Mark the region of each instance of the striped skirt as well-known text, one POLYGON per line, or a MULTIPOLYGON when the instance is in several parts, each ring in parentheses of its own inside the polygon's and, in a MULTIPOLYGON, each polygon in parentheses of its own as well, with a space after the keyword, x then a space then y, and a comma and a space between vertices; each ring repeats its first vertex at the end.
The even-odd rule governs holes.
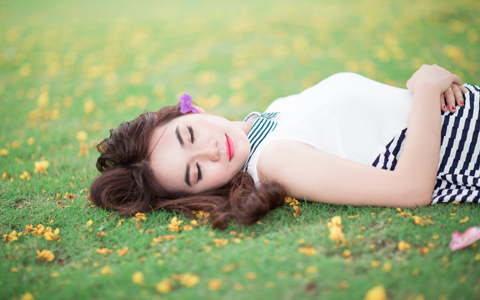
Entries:
MULTIPOLYGON (((459 202, 466 202, 479 203, 480 195, 480 143, 479 139, 480 129, 480 86, 465 84, 463 85, 471 92, 464 95, 465 103, 464 107, 457 107, 457 111, 453 113, 448 112, 442 113, 441 144, 439 162, 436 182, 431 204, 442 203, 454 201, 459 202)), ((387 145, 385 149, 376 159, 372 165, 378 168, 389 170, 394 170, 405 139, 407 129, 404 129, 391 140, 387 145)))

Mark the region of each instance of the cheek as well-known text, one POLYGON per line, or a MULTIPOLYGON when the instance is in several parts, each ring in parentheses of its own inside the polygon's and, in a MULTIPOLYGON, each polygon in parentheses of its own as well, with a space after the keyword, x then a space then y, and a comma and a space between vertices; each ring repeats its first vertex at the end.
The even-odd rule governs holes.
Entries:
POLYGON ((243 136, 241 140, 240 138, 240 142, 238 146, 238 153, 240 159, 245 161, 247 160, 248 156, 250 153, 251 147, 249 142, 247 138, 243 136))
POLYGON ((205 178, 205 182, 209 187, 213 188, 217 188, 222 186, 228 182, 235 174, 236 173, 224 166, 222 167, 216 167, 209 170, 209 174, 208 178, 205 178))

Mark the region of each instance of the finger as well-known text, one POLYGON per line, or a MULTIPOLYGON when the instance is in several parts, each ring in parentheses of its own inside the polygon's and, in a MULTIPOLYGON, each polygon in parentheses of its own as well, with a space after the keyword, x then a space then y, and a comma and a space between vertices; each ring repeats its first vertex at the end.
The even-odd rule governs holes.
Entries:
POLYGON ((447 112, 448 110, 446 104, 445 98, 445 94, 444 92, 441 102, 440 100, 441 111, 443 112, 447 112))
POLYGON ((456 111, 455 99, 454 94, 451 88, 448 88, 446 92, 444 93, 445 97, 446 104, 448 108, 449 111, 453 113, 454 112, 456 111))
POLYGON ((453 74, 452 73, 453 78, 452 82, 456 84, 461 86, 462 85, 461 81, 457 75, 453 74))
POLYGON ((458 85, 454 84, 452 84, 451 89, 453 91, 455 99, 455 102, 460 106, 464 106, 464 98, 462 93, 458 85))
POLYGON ((462 85, 461 85, 459 86, 458 86, 462 93, 465 94, 470 92, 467 88, 462 85))

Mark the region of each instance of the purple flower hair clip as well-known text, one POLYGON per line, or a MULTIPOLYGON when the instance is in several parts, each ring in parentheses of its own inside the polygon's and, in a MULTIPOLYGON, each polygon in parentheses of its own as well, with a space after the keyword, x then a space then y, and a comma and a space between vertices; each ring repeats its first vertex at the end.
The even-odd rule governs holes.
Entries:
POLYGON ((198 110, 190 104, 192 100, 191 96, 185 93, 177 100, 180 100, 181 104, 181 107, 180 112, 183 114, 187 113, 191 111, 195 114, 198 113, 198 110))

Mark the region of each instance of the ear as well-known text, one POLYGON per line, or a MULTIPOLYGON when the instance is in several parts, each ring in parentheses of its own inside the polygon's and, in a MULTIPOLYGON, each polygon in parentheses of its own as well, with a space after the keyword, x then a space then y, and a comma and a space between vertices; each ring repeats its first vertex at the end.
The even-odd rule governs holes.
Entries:
POLYGON ((195 107, 198 111, 198 113, 203 114, 205 114, 205 110, 202 108, 198 106, 194 105, 191 106, 195 107))

